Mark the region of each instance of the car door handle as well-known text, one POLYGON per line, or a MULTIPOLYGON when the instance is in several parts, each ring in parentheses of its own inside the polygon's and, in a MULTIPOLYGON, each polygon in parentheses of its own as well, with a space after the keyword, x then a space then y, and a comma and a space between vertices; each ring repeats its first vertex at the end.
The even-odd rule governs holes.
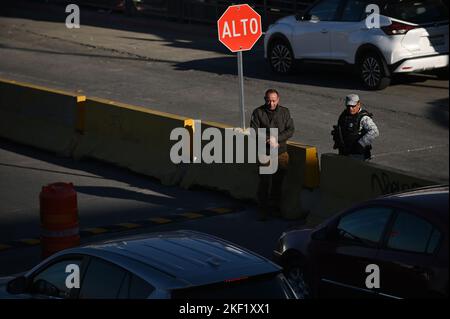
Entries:
POLYGON ((326 29, 322 29, 320 32, 324 34, 328 33, 328 30, 326 29))

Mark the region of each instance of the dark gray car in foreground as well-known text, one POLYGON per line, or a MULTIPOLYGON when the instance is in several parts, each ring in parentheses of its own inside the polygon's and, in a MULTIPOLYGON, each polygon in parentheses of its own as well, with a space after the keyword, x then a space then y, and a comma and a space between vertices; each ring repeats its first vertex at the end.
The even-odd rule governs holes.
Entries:
POLYGON ((194 298, 205 299, 225 298, 244 299, 287 299, 297 297, 278 266, 261 256, 219 238, 203 233, 191 231, 171 231, 173 232, 155 233, 68 249, 51 256, 23 275, 16 278, 0 278, 0 298, 79 298, 83 299, 104 298, 113 299, 117 298, 146 299, 194 298), (75 287, 77 273, 79 269, 79 288, 75 287))

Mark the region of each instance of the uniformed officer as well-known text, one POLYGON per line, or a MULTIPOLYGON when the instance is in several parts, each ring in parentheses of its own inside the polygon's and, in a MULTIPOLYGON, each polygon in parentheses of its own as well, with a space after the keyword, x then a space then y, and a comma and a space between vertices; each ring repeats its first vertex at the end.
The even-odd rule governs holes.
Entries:
POLYGON ((376 125, 372 119, 373 115, 362 108, 359 96, 355 94, 351 94, 346 96, 345 102, 346 108, 339 117, 338 122, 332 131, 333 139, 335 143, 333 148, 339 150, 339 154, 362 160, 367 160, 371 158, 372 143, 379 135, 379 131, 376 125))

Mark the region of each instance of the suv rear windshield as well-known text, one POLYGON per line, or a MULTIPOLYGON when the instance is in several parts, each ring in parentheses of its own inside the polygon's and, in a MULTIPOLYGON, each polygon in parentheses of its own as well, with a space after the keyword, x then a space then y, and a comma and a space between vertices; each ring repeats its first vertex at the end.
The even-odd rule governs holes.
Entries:
POLYGON ((449 19, 448 6, 441 0, 407 0, 403 1, 388 1, 382 9, 382 14, 397 19, 418 24, 423 24, 441 21, 445 21, 449 19))
POLYGON ((176 290, 172 291, 172 298, 177 299, 263 299, 291 299, 295 298, 285 277, 280 273, 272 273, 269 274, 240 279, 231 280, 219 283, 176 290))

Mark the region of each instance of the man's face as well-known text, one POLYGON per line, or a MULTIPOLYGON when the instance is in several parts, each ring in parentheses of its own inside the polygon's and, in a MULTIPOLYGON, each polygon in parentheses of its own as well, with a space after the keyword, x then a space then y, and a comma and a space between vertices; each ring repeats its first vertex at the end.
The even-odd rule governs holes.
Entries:
POLYGON ((360 108, 360 102, 359 102, 354 106, 347 106, 347 108, 350 114, 353 115, 357 114, 359 112, 360 108))
POLYGON ((275 93, 269 93, 265 98, 266 104, 270 109, 271 110, 275 110, 278 104, 279 100, 279 96, 275 93))

